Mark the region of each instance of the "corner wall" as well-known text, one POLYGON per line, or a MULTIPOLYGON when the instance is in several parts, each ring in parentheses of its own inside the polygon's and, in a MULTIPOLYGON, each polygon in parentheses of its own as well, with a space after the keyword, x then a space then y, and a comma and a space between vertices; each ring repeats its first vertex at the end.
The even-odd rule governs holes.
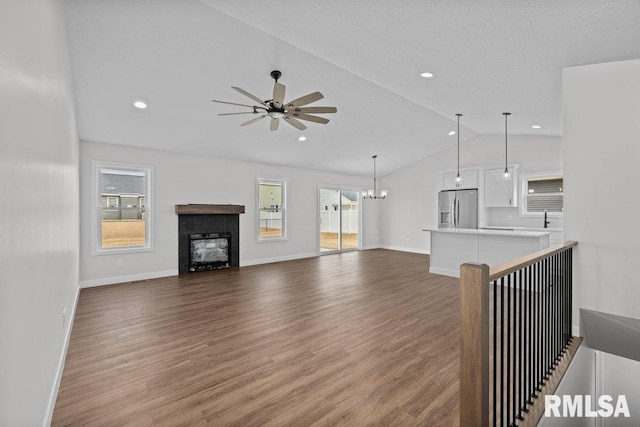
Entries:
POLYGON ((580 241, 574 252, 574 282, 577 286, 574 302, 578 307, 640 319, 640 285, 636 268, 640 253, 638 238, 640 234, 640 196, 640 175, 637 170, 640 160, 640 60, 634 60, 568 68, 563 71, 565 212, 565 239, 580 241))
MULTIPOLYGON (((318 185, 359 190, 369 187, 372 180, 368 177, 333 173, 304 169, 206 157, 83 141, 81 145, 80 175, 81 225, 81 240, 80 279, 83 287, 175 274, 178 270, 178 218, 174 210, 174 205, 192 203, 245 205, 246 213, 240 215, 240 266, 318 255, 318 185), (154 169, 153 205, 154 251, 125 254, 91 255, 91 160, 152 165, 154 169), (256 225, 257 177, 286 179, 288 200, 288 241, 257 242, 256 225), (117 260, 122 260, 122 267, 117 267, 117 260)), ((378 247, 378 208, 375 201, 363 201, 362 230, 364 249, 378 247)))
MULTIPOLYGON (((579 241, 574 251, 574 325, 578 325, 580 307, 640 320, 640 287, 636 267, 640 254, 638 239, 640 235, 640 199, 639 195, 640 177, 637 171, 640 159, 640 60, 633 60, 568 68, 563 71, 563 98, 565 213, 565 239, 579 241)), ((596 380, 600 383, 595 395, 608 394, 612 396, 626 395, 632 419, 607 419, 605 425, 610 426, 637 424, 640 417, 640 392, 637 385, 640 363, 601 352, 600 362, 587 367, 574 375, 589 375, 595 364, 596 380)))
POLYGON ((57 0, 43 1, 3 0, 0 5, 0 191, 3 196, 0 200, 0 337, 0 425, 15 426, 48 425, 55 398, 78 289, 79 204, 78 199, 78 148, 67 38, 62 1, 57 0), (66 320, 63 326, 63 311, 66 307, 66 320))

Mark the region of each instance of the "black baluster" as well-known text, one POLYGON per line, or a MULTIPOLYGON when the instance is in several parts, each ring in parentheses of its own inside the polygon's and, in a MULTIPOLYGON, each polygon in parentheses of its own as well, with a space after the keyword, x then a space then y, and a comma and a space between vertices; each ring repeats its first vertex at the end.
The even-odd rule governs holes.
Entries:
POLYGON ((498 345, 498 281, 494 279, 493 284, 493 425, 497 426, 498 400, 498 392, 497 394, 498 384, 496 380, 498 373, 498 351, 497 353, 498 345))
POLYGON ((504 425, 505 402, 504 401, 505 394, 504 392, 505 382, 504 363, 505 365, 504 354, 504 345, 505 335, 504 322, 505 300, 504 298, 505 294, 505 281, 504 276, 501 280, 501 307, 500 320, 501 324, 500 333, 501 346, 500 357, 501 372, 500 381, 500 411, 501 425, 504 425))

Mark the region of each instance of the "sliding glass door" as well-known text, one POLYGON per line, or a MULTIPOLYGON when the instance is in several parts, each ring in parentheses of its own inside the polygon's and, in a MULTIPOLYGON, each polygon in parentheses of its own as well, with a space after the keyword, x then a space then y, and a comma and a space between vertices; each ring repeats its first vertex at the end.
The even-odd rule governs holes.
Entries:
POLYGON ((359 231, 360 227, 359 204, 359 192, 355 191, 346 191, 335 189, 320 188, 319 193, 319 222, 320 220, 319 232, 320 252, 324 253, 360 249, 360 240, 359 231))

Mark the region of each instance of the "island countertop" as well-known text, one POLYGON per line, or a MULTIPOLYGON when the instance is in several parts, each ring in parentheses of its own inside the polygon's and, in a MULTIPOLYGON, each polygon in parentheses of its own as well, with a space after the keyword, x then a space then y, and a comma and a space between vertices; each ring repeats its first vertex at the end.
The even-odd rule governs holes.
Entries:
POLYGON ((473 229, 451 228, 438 228, 432 229, 426 228, 421 230, 423 231, 447 233, 462 234, 487 235, 503 236, 522 237, 536 237, 547 236, 551 234, 550 232, 517 230, 518 229, 510 230, 486 229, 473 229))

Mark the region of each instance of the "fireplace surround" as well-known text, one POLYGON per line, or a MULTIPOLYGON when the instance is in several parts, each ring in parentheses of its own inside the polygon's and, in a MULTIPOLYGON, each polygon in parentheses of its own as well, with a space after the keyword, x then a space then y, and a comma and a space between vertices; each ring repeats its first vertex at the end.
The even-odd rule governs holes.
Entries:
POLYGON ((245 207, 240 205, 216 205, 188 204, 188 205, 175 205, 175 211, 178 216, 178 250, 179 274, 230 267, 239 267, 239 215, 245 212, 245 207), (228 260, 222 263, 219 259, 225 251, 227 255, 228 260), (202 240, 197 244, 195 255, 193 246, 193 240, 202 240), (221 239, 225 239, 228 245, 225 249, 221 239), (195 266, 191 261, 194 255, 196 260, 195 266))

